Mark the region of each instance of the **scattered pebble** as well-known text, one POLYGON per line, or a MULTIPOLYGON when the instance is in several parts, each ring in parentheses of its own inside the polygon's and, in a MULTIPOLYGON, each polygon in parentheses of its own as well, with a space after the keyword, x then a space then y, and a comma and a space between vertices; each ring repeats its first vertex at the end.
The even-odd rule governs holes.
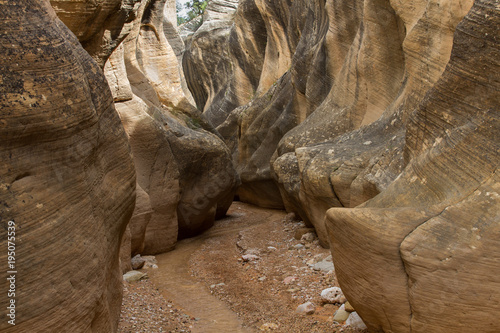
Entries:
POLYGON ((302 304, 298 306, 295 312, 300 314, 304 314, 311 315, 315 312, 316 309, 313 303, 309 301, 307 302, 302 304))
POLYGON ((358 312, 352 312, 349 316, 349 317, 346 321, 346 325, 350 326, 350 327, 362 330, 367 329, 367 327, 361 318, 357 313, 358 312))
POLYGON ((301 240, 303 236, 304 235, 310 233, 315 233, 315 229, 313 228, 300 228, 296 230, 294 234, 294 238, 297 240, 301 240))
POLYGON ((341 304, 346 302, 346 299, 342 292, 342 290, 338 287, 333 287, 322 290, 321 294, 321 298, 323 302, 333 304, 337 303, 341 303, 341 304))
POLYGON ((209 287, 212 289, 218 287, 225 286, 225 283, 220 283, 218 284, 213 284, 209 287))
POLYGON ((142 257, 145 261, 143 268, 146 269, 156 269, 158 268, 157 264, 157 260, 156 260, 155 256, 142 256, 142 257))
POLYGON ((348 318, 350 314, 350 313, 345 310, 345 305, 342 305, 335 313, 333 319, 335 321, 340 323, 341 322, 345 322, 348 318))
POLYGON ((118 333, 137 333, 168 332, 172 333, 191 332, 192 324, 194 320, 186 315, 163 297, 153 285, 150 280, 142 280, 136 283, 132 284, 124 282, 124 289, 118 333))
POLYGON ((298 277, 296 276, 290 276, 286 277, 283 281, 284 284, 290 284, 298 280, 298 277))
POLYGON ((246 262, 258 260, 260 259, 260 257, 256 255, 252 254, 246 254, 242 256, 243 261, 246 262))
POLYGON ((317 271, 321 271, 326 272, 334 271, 334 266, 331 255, 330 257, 329 255, 328 257, 318 262, 313 266, 313 270, 317 271))
POLYGON ((142 268, 146 262, 146 260, 139 255, 141 254, 139 254, 135 256, 131 259, 131 265, 133 270, 138 270, 142 268))
POLYGON ((278 329, 279 326, 277 324, 273 323, 266 323, 260 326, 260 328, 261 331, 269 331, 278 329))
POLYGON ((304 242, 308 242, 309 243, 313 242, 316 238, 316 234, 311 232, 310 232, 303 235, 302 236, 300 240, 304 242))
POLYGON ((148 277, 147 273, 141 273, 143 272, 133 270, 128 272, 123 275, 123 280, 124 280, 130 283, 145 279, 149 278, 148 277))
POLYGON ((345 310, 348 312, 355 312, 355 310, 349 302, 348 300, 345 304, 345 310))

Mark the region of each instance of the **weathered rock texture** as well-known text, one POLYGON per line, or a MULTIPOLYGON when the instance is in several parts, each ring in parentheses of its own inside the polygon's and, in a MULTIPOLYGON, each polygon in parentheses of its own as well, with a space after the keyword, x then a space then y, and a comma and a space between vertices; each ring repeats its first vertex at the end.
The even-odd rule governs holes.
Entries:
POLYGON ((400 332, 466 332, 467 323, 477 331, 493 332, 499 330, 497 297, 489 295, 499 287, 498 232, 500 204, 498 191, 499 135, 498 19, 500 8, 496 1, 450 0, 395 1, 379 0, 336 1, 291 1, 241 0, 231 30, 221 37, 204 31, 189 41, 184 62, 186 77, 196 103, 225 139, 242 180, 238 195, 243 200, 270 207, 284 206, 314 226, 323 245, 333 244, 333 252, 342 288, 372 331, 400 332), (332 207, 346 207, 330 210, 325 224, 326 211, 332 207), (220 75, 211 72, 219 65, 220 75))
POLYGON ((187 80, 189 88, 192 93, 198 108, 202 111, 207 105, 215 109, 215 104, 224 99, 224 91, 221 89, 227 81, 227 76, 231 74, 231 60, 228 46, 229 36, 233 22, 234 13, 238 3, 238 0, 217 0, 209 2, 202 19, 202 25, 191 35, 186 40, 186 51, 183 60, 183 66, 186 70, 187 80))
POLYGON ((358 1, 347 3, 336 1, 277 1, 241 0, 227 42, 204 31, 198 41, 195 34, 189 43, 184 61, 186 76, 198 106, 203 108, 206 116, 222 135, 230 148, 242 182, 238 194, 242 200, 270 207, 282 207, 295 212, 316 228, 323 245, 329 246, 324 222, 326 210, 332 207, 355 207, 383 191, 401 172, 406 164, 403 158, 404 138, 408 117, 440 77, 450 57, 454 29, 472 5, 472 0, 452 1, 425 0, 409 4, 391 1, 358 1), (219 62, 228 64, 210 78, 221 53, 225 54, 219 62))
POLYGON ((126 135, 113 105, 113 99, 101 70, 63 23, 59 21, 48 0, 0 1, 0 188, 1 260, 4 266, 0 287, 2 291, 0 332, 115 332, 120 314, 122 283, 118 257, 121 238, 134 207, 135 189, 135 174, 126 135), (6 309, 8 305, 6 272, 7 268, 7 224, 12 219, 16 224, 15 254, 16 258, 16 326, 7 323, 6 309))
POLYGON ((171 250, 179 237, 191 236, 209 228, 217 217, 223 216, 229 207, 238 183, 238 177, 233 167, 230 152, 216 131, 205 121, 203 116, 190 102, 190 96, 186 96, 182 87, 182 78, 179 71, 178 56, 182 54, 182 45, 172 30, 174 16, 170 12, 175 9, 175 0, 151 0, 141 3, 129 35, 118 49, 113 53, 105 67, 106 76, 113 92, 117 108, 130 140, 137 172, 139 193, 136 209, 130 224, 132 253, 153 254, 171 250))
POLYGON ((411 117, 406 135, 405 158, 409 163, 399 178, 377 197, 354 209, 333 209, 328 212, 328 222, 337 274, 343 290, 372 331, 399 332, 495 332, 500 330, 500 295, 494 291, 500 289, 500 247, 498 241, 500 234, 500 177, 498 172, 500 143, 500 115, 499 111, 500 91, 499 59, 500 43, 498 32, 500 21, 500 8, 493 1, 476 1, 472 9, 456 30, 450 62, 443 74, 411 117))
POLYGON ((439 78, 450 57, 454 28, 471 6, 472 1, 424 1, 410 5, 381 1, 359 1, 356 6, 345 7, 334 2, 327 6, 331 27, 325 38, 326 55, 329 60, 329 73, 333 80, 330 93, 306 120, 283 137, 277 151, 278 158, 272 163, 287 207, 294 210, 315 226, 323 243, 328 244, 324 222, 325 212, 328 207, 354 207, 373 197, 385 189, 400 173, 404 167, 403 153, 404 135, 408 117, 439 78), (345 32, 344 26, 350 26, 351 35, 345 32))
POLYGON ((78 38, 82 45, 97 62, 99 66, 103 67, 109 56, 130 32, 131 23, 135 18, 138 7, 143 0, 102 0, 98 1, 92 0, 50 0, 50 1, 58 16, 70 29, 78 38))

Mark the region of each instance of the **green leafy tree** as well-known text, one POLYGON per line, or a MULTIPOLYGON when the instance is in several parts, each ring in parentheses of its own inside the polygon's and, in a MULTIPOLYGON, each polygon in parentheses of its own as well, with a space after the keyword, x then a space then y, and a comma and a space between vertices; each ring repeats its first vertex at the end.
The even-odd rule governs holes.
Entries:
POLYGON ((181 4, 180 3, 176 3, 177 16, 177 20, 179 25, 192 20, 193 19, 203 14, 207 6, 208 2, 208 0, 203 1, 197 0, 190 0, 184 4, 184 8, 188 9, 187 15, 183 17, 180 13, 183 9, 181 4))

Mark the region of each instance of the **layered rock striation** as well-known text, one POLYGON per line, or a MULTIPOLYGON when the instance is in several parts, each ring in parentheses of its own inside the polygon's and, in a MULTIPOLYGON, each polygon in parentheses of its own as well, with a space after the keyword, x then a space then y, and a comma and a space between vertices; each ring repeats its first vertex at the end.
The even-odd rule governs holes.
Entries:
POLYGON ((469 328, 492 333, 500 328, 493 312, 498 311, 498 300, 487 292, 498 288, 497 231, 499 222, 498 175, 499 154, 498 19, 500 9, 495 1, 454 1, 426 0, 409 2, 360 0, 348 3, 334 0, 320 1, 277 1, 241 0, 230 32, 211 45, 210 34, 204 33, 202 43, 193 37, 184 60, 184 70, 197 104, 223 137, 231 152, 242 182, 237 194, 242 200, 269 207, 284 207, 314 226, 323 245, 331 246, 342 289, 372 331, 397 332, 465 332, 469 328), (217 51, 224 49, 222 62, 231 63, 216 75, 217 51), (195 73, 202 72, 200 82, 194 82, 195 73))
POLYGON ((143 0, 103 0, 99 1, 91 0, 84 0, 80 1, 70 0, 50 0, 51 4, 59 17, 63 22, 78 38, 83 47, 96 61, 100 67, 103 67, 108 58, 130 32, 131 24, 137 13, 138 8, 143 0))
POLYGON ((409 116, 440 77, 450 57, 455 27, 471 7, 472 1, 422 1, 409 4, 386 1, 357 1, 347 4, 334 1, 275 1, 241 0, 227 42, 222 43, 218 37, 203 36, 203 46, 193 37, 184 59, 185 71, 195 99, 207 117, 223 136, 232 153, 242 184, 238 191, 239 199, 270 207, 283 207, 298 214, 317 229, 323 245, 328 246, 328 239, 324 222, 326 210, 332 207, 354 207, 377 195, 396 179, 407 163, 403 156, 405 133, 409 116), (214 73, 216 67, 208 65, 218 62, 216 50, 230 50, 222 58, 233 64, 211 76, 203 74, 197 81, 191 73, 214 73))
POLYGON ((80 45, 77 39, 57 17, 48 0, 0 1, 0 200, 1 248, 0 259, 4 266, 0 285, 2 290, 0 331, 5 332, 116 332, 120 312, 122 280, 119 264, 119 250, 122 236, 134 208, 136 179, 127 137, 113 104, 113 99, 101 69, 80 45), (8 244, 15 247, 15 263, 9 270, 15 271, 14 295, 7 297, 12 285, 6 278, 8 244), (8 323, 7 311, 11 300, 15 300, 15 326, 8 323), (9 220, 15 223, 15 239, 7 239, 9 220))
POLYGON ((175 0, 153 0, 141 2, 128 36, 110 58, 104 69, 111 87, 117 108, 129 138, 137 171, 139 192, 137 206, 130 224, 132 254, 155 254, 173 249, 178 238, 193 236, 212 226, 216 217, 224 216, 231 202, 239 180, 232 163, 230 152, 219 135, 192 104, 192 96, 185 94, 182 83, 183 77, 179 69, 178 57, 182 55, 182 40, 172 30, 175 8, 175 0))
POLYGON ((500 267, 498 239, 500 235, 499 157, 500 145, 500 116, 498 103, 500 99, 499 53, 500 47, 498 32, 500 14, 498 6, 488 1, 476 1, 470 12, 459 25, 455 33, 451 58, 444 72, 409 119, 404 150, 407 166, 400 176, 379 195, 362 205, 352 209, 335 208, 328 211, 328 226, 338 278, 343 290, 372 331, 397 332, 493 332, 500 330, 500 322, 497 315, 499 300, 495 292, 500 286, 500 267))

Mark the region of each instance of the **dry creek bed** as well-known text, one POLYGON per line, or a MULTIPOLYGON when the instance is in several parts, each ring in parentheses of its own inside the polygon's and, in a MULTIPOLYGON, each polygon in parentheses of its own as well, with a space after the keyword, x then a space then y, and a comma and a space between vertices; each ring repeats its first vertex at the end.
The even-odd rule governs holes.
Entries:
POLYGON ((203 235, 180 242, 174 251, 156 256, 156 261, 141 270, 149 275, 148 279, 130 283, 124 281, 124 293, 119 333, 154 332, 199 332, 203 333, 240 332, 365 332, 334 321, 333 316, 341 304, 327 304, 321 298, 321 291, 338 285, 334 270, 317 269, 329 260, 330 251, 319 246, 317 238, 310 234, 304 223, 281 211, 260 208, 235 201, 228 212, 228 217, 216 222, 215 226, 203 235), (315 312, 309 315, 296 313, 297 306, 308 301, 314 304, 315 312))

